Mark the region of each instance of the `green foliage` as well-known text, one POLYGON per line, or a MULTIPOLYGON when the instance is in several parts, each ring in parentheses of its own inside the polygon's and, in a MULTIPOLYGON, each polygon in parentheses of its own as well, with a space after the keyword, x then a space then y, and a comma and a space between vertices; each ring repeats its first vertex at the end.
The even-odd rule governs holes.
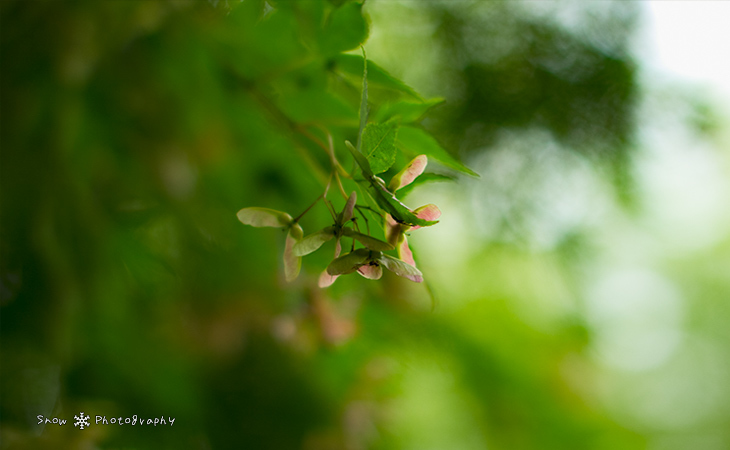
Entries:
POLYGON ((379 122, 385 122, 391 119, 396 119, 401 123, 412 123, 419 120, 432 108, 441 104, 445 101, 443 98, 435 98, 421 102, 405 101, 400 101, 392 103, 388 103, 379 108, 374 119, 379 122))
POLYGON ((478 174, 467 167, 452 156, 430 135, 422 129, 410 126, 404 126, 399 129, 398 143, 401 148, 410 154, 419 154, 423 153, 448 167, 478 178, 478 174))
POLYGON ((366 126, 363 132, 363 138, 362 152, 366 157, 369 163, 371 171, 375 174, 383 173, 390 168, 395 161, 396 151, 395 142, 398 126, 396 122, 390 122, 385 124, 371 123, 366 126))
MULTIPOLYGON (((420 95, 402 81, 394 77, 378 65, 372 62, 368 62, 368 82, 373 85, 380 87, 399 93, 405 94, 409 97, 416 100, 422 100, 420 95)), ((343 73, 359 77, 363 74, 364 59, 361 55, 343 54, 334 58, 336 68, 343 73)))
MULTIPOLYGON (((344 142, 360 171, 360 175, 374 207, 380 209, 379 213, 400 224, 396 231, 387 219, 384 223, 384 234, 394 236, 393 242, 399 245, 399 256, 406 252, 407 266, 416 266, 403 234, 408 228, 434 225, 441 212, 433 205, 428 205, 412 211, 394 196, 394 192, 403 186, 410 184, 423 172, 427 163, 427 155, 420 155, 403 168, 391 181, 391 192, 376 174, 386 172, 395 163, 397 150, 395 144, 399 125, 397 119, 381 123, 368 123, 369 104, 368 87, 368 63, 363 49, 363 72, 359 111, 358 148, 353 147, 349 140, 344 142)), ((323 108, 307 108, 301 97, 295 97, 292 104, 300 106, 301 114, 295 114, 296 108, 284 108, 283 112, 296 122, 307 124, 317 124, 327 135, 329 147, 323 148, 328 152, 332 166, 329 180, 321 197, 327 206, 335 223, 296 242, 288 235, 285 253, 285 269, 287 281, 292 281, 299 272, 298 260, 293 259, 314 252, 330 239, 337 238, 335 257, 337 264, 328 266, 326 272, 330 277, 322 275, 319 283, 320 287, 328 287, 335 281, 332 277, 357 271, 366 278, 378 279, 382 276, 381 264, 398 275, 416 282, 424 281, 420 271, 407 270, 388 255, 369 258, 369 264, 357 264, 342 271, 342 264, 348 264, 355 255, 355 241, 361 242, 368 249, 380 252, 394 250, 396 246, 345 226, 353 217, 357 197, 354 191, 348 198, 345 208, 336 217, 326 196, 332 179, 336 179, 341 195, 346 196, 340 175, 350 179, 357 178, 352 174, 346 173, 338 161, 336 152, 332 145, 332 133, 324 128, 325 124, 333 122, 317 115, 323 108), (352 238, 353 250, 350 254, 339 258, 340 240, 343 236, 352 238)), ((449 165, 471 174, 475 174, 448 154, 425 132, 412 128, 420 133, 416 138, 426 143, 427 153, 436 154, 449 165)), ((422 106, 402 101, 390 108, 393 114, 410 113, 410 118, 418 117, 441 100, 436 100, 429 102, 423 102, 422 106)), ((245 224, 259 223, 261 211, 270 211, 263 208, 245 208, 238 213, 239 220, 245 224)), ((311 206, 292 223, 296 224, 310 210, 311 206)), ((337 115, 336 110, 331 110, 334 119, 337 115)), ((344 18, 350 13, 342 12, 344 18)), ((312 134, 305 133, 311 140, 312 134)), ((348 121, 346 116, 342 122, 348 121)), ((368 221, 363 214, 362 219, 368 221)))
POLYGON ((368 34, 368 25, 366 20, 362 13, 362 4, 353 1, 345 4, 335 9, 325 20, 326 22, 323 31, 318 37, 319 48, 323 55, 336 55, 342 52, 358 48, 362 44, 366 41, 368 34))

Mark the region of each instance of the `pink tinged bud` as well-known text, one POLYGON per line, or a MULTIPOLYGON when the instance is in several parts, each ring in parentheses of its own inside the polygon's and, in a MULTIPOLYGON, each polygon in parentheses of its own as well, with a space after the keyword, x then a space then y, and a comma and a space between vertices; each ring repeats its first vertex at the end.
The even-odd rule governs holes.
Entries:
POLYGON ((291 233, 287 233, 284 255, 283 259, 284 265, 285 278, 287 282, 291 282, 295 280, 300 272, 301 264, 301 257, 295 255, 293 251, 293 246, 297 243, 297 239, 291 233))
POLYGON ((403 230, 400 224, 395 221, 390 214, 386 214, 385 231, 385 235, 387 242, 394 246, 394 247, 398 247, 399 242, 403 233, 403 230))
POLYGON ((407 238, 403 235, 403 241, 398 247, 398 254, 400 259, 410 265, 416 268, 416 264, 411 250, 408 245, 407 238))
MULTIPOLYGON (((325 269, 320 276, 318 282, 318 286, 321 288, 325 288, 331 286, 335 282, 339 275, 330 275, 325 269)), ((341 253, 341 245, 339 237, 336 241, 335 253, 334 258, 335 259, 339 257, 341 253)))
MULTIPOLYGON (((441 212, 437 206, 433 204, 429 204, 418 208, 413 211, 416 216, 421 219, 430 221, 434 221, 440 218, 441 212)), ((420 228, 420 226, 414 226, 413 228, 414 230, 420 228)))
POLYGON ((403 187, 408 185, 413 182, 416 178, 422 174, 426 167, 428 160, 426 155, 420 155, 415 158, 402 170, 392 178, 388 187, 391 192, 394 192, 403 187))
POLYGON ((377 280, 381 278, 383 273, 382 268, 378 265, 373 264, 373 265, 367 264, 369 265, 364 265, 358 268, 357 270, 363 277, 374 280, 377 280))
POLYGON ((339 276, 340 275, 332 275, 328 274, 326 270, 324 271, 323 271, 319 278, 318 282, 318 286, 321 288, 325 288, 331 286, 336 280, 339 276))
POLYGON ((355 191, 353 191, 348 199, 345 207, 343 211, 343 221, 342 226, 348 222, 352 219, 355 205, 356 204, 357 196, 355 191))

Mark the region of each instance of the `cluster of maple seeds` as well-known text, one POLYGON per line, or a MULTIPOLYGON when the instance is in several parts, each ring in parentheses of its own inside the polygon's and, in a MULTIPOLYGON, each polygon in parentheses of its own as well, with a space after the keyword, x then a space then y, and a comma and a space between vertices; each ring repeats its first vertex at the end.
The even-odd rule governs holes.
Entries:
MULTIPOLYGON (((384 267, 397 275, 415 282, 423 282, 423 275, 417 268, 407 241, 406 233, 424 226, 435 224, 442 213, 435 205, 429 204, 409 212, 425 225, 420 225, 395 219, 390 213, 385 212, 384 226, 386 242, 360 232, 348 226, 353 222, 357 198, 356 192, 352 191, 343 210, 336 216, 333 224, 305 237, 302 229, 298 222, 301 216, 295 219, 287 213, 266 208, 256 207, 242 208, 237 214, 238 219, 244 224, 256 227, 272 227, 285 229, 287 233, 284 255, 284 269, 286 281, 290 282, 297 278, 301 267, 301 258, 319 249, 325 242, 336 239, 334 258, 320 276, 318 283, 320 287, 328 287, 341 275, 357 272, 366 278, 376 280, 382 277, 384 267), (341 241, 343 237, 351 238, 353 242, 352 251, 341 256, 342 246, 341 241), (385 253, 396 249, 398 258, 385 253), (355 249, 355 241, 359 242, 365 247, 355 249)), ((370 172, 370 183, 374 189, 379 189, 378 194, 389 196, 392 200, 402 205, 395 197, 394 192, 411 183, 424 171, 428 161, 426 155, 419 155, 394 177, 386 188, 384 181, 370 172)))

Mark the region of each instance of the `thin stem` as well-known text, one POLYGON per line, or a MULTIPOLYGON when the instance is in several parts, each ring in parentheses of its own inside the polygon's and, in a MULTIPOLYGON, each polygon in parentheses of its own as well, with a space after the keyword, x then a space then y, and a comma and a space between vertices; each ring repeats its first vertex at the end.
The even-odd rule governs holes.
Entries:
POLYGON ((336 171, 334 174, 336 179, 339 190, 341 194, 346 200, 350 198, 349 197, 346 193, 346 191, 345 191, 338 173, 336 171))
POLYGON ((327 205, 328 210, 330 213, 334 222, 337 222, 336 213, 335 215, 334 209, 329 201, 325 198, 324 200, 326 207, 327 205))
POLYGON ((326 198, 328 192, 331 185, 332 178, 333 174, 331 172, 325 187, 325 189, 322 195, 323 195, 324 198, 326 198))
POLYGON ((367 234, 370 235, 369 221, 368 219, 360 209, 360 208, 364 208, 360 206, 355 205, 358 210, 358 212, 365 222, 366 226, 367 234))
POLYGON ((371 207, 364 205, 356 205, 356 208, 360 209, 364 209, 368 210, 382 218, 384 216, 377 211, 371 207))
POLYGON ((334 149, 333 139, 331 133, 324 126, 317 124, 316 127, 322 131, 327 138, 328 143, 327 147, 315 136, 307 131, 306 129, 302 129, 302 132, 326 151, 330 159, 333 168, 339 175, 349 179, 354 177, 344 169, 337 159, 334 149))
POLYGON ((340 175, 351 179, 352 175, 344 169, 336 158, 331 134, 327 129, 320 125, 315 125, 324 132, 328 140, 328 145, 325 145, 320 139, 305 128, 301 126, 296 127, 297 131, 309 139, 325 151, 329 156, 333 169, 340 175))
POLYGON ((332 166, 333 172, 339 188, 341 194, 346 200, 349 198, 346 193, 343 186, 338 173, 337 169, 339 165, 336 159, 334 151, 334 145, 332 136, 329 131, 325 130, 327 138, 328 148, 328 152, 332 166))
POLYGON ((329 151, 326 145, 317 137, 311 133, 305 128, 301 126, 295 126, 296 130, 303 135, 309 139, 329 154, 329 151))
POLYGON ((324 198, 324 194, 322 194, 316 198, 314 202, 307 207, 302 213, 293 220, 294 223, 296 223, 313 207, 314 207, 319 200, 324 198))

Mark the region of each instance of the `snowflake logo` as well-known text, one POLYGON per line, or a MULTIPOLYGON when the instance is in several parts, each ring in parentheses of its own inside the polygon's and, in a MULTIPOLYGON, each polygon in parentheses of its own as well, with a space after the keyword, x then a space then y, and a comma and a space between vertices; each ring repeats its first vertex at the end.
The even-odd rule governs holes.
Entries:
POLYGON ((85 416, 84 412, 81 412, 79 416, 74 416, 75 421, 74 426, 78 426, 82 431, 85 427, 90 427, 90 421, 89 423, 90 416, 85 416))

